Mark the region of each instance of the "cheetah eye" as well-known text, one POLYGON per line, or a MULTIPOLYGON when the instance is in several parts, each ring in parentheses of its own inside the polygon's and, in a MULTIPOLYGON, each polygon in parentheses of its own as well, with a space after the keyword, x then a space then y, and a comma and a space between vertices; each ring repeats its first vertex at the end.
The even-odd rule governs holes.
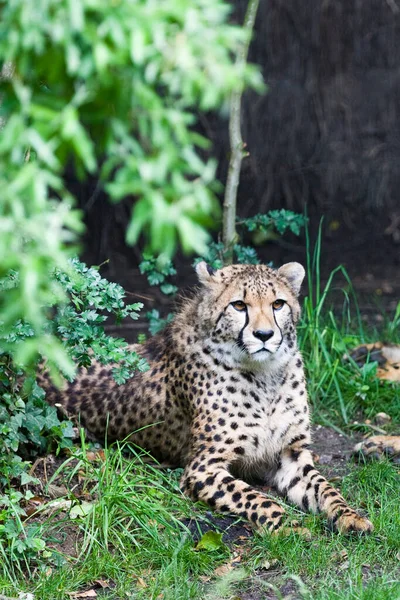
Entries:
POLYGON ((231 304, 235 310, 239 311, 243 311, 246 310, 246 304, 242 301, 233 301, 235 302, 231 302, 231 304))
POLYGON ((276 310, 280 310, 284 306, 285 302, 284 300, 280 299, 276 299, 272 304, 273 309, 276 310))

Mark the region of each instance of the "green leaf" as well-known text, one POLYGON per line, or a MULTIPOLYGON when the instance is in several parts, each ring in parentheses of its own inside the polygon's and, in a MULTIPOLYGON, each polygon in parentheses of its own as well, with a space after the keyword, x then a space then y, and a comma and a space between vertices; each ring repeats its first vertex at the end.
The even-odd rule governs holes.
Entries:
POLYGON ((34 477, 29 474, 25 472, 22 472, 21 477, 21 485, 26 485, 30 483, 36 484, 36 485, 40 484, 40 482, 38 478, 34 477))
POLYGON ((209 552, 217 551, 225 547, 225 545, 222 540, 222 535, 224 534, 209 530, 201 538, 194 548, 196 551, 203 550, 209 552))
POLYGON ((70 509, 69 514, 69 515, 71 519, 76 519, 78 518, 87 516, 89 514, 94 510, 95 506, 93 502, 83 501, 81 502, 76 504, 70 509))

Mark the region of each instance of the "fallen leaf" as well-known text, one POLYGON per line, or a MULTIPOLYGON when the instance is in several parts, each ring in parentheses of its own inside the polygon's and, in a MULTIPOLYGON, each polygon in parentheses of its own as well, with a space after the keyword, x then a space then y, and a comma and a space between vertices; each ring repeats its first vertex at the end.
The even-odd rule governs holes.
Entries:
POLYGON ((142 577, 137 577, 136 580, 136 584, 138 588, 144 589, 148 587, 145 581, 142 577))
POLYGON ((96 579, 95 582, 97 584, 102 588, 108 588, 110 587, 109 580, 96 579))
POLYGON ((63 485, 59 486, 54 484, 49 484, 47 488, 48 493, 51 498, 59 498, 67 495, 68 491, 66 487, 63 485))
POLYGON ((232 570, 233 570, 234 567, 233 567, 232 563, 226 563, 222 565, 221 565, 214 570, 214 575, 220 577, 226 574, 232 570))
POLYGON ((94 504, 90 502, 85 501, 81 501, 83 502, 73 505, 69 513, 70 518, 73 519, 86 516, 93 510, 94 506, 94 504))
POLYGON ((206 532, 195 546, 194 550, 199 551, 197 550, 215 551, 224 547, 226 545, 222 541, 222 533, 218 533, 210 530, 206 532))
POLYGON ((338 569, 341 571, 348 570, 350 568, 350 564, 349 560, 345 560, 341 565, 339 565, 338 569))
POLYGON ((278 559, 269 559, 271 560, 266 560, 262 563, 259 566, 259 568, 264 570, 268 570, 274 567, 278 564, 278 559))
POLYGON ((27 517, 31 516, 41 510, 41 508, 49 501, 43 497, 35 496, 33 496, 33 497, 29 499, 24 509, 27 517))
POLYGON ((103 449, 100 449, 96 451, 87 451, 86 453, 86 457, 89 462, 100 461, 105 461, 105 453, 103 449))
POLYGON ((72 598, 92 598, 97 597, 97 592, 93 589, 91 589, 86 591, 80 592, 67 592, 67 595, 71 597, 72 598))
MULTIPOLYGON (((392 344, 388 344, 380 342, 374 342, 376 343, 365 344, 358 346, 351 351, 350 356, 357 364, 361 368, 368 360, 370 365, 372 362, 377 362, 378 366, 376 374, 379 379, 384 379, 394 381, 400 381, 400 345, 392 344)), ((344 357, 348 359, 348 355, 344 357)))

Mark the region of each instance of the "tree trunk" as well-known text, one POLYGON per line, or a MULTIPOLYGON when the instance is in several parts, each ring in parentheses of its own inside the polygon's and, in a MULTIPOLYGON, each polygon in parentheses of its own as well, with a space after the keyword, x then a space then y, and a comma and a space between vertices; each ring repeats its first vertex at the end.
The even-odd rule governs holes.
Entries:
MULTIPOLYGON (((236 218, 237 190, 239 182, 242 158, 246 155, 245 148, 245 144, 242 139, 241 132, 241 104, 243 88, 232 94, 230 106, 229 133, 230 147, 231 151, 228 169, 228 173, 224 196, 223 211, 223 230, 224 260, 225 264, 231 264, 233 261, 233 248, 237 238, 236 227, 236 218)), ((249 0, 244 23, 244 28, 246 32, 246 37, 237 55, 236 64, 241 67, 246 63, 257 11, 260 0, 249 0)))

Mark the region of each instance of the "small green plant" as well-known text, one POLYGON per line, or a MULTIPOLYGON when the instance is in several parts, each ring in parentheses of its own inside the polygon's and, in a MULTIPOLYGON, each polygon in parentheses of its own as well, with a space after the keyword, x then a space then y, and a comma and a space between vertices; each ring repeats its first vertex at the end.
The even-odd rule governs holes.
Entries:
POLYGON ((387 330, 387 334, 390 339, 394 337, 396 333, 400 330, 400 302, 398 302, 393 318, 389 323, 387 330))
POLYGON ((28 566, 32 559, 35 561, 39 556, 45 552, 46 544, 41 536, 40 525, 31 524, 25 528, 23 521, 27 514, 22 506, 34 496, 29 489, 23 492, 12 489, 6 494, 0 495, 0 555, 4 562, 4 566, 9 565, 11 571, 13 571, 15 566, 18 570, 21 564, 28 566))
POLYGON ((126 341, 122 339, 109 336, 105 333, 103 325, 107 318, 107 314, 112 315, 118 324, 125 318, 136 320, 143 303, 126 304, 126 293, 121 286, 102 278, 95 267, 90 268, 73 258, 70 262, 70 269, 66 272, 57 271, 54 276, 62 286, 68 297, 68 303, 60 305, 56 311, 53 323, 53 327, 57 335, 62 338, 63 344, 75 365, 89 367, 93 358, 103 364, 116 363, 112 370, 113 376, 117 383, 122 384, 131 377, 136 370, 142 371, 147 369, 146 361, 130 350, 126 341))
MULTIPOLYGON (((32 553, 42 551, 42 543, 33 525, 27 528, 23 520, 25 515, 23 505, 28 498, 24 487, 33 481, 29 471, 29 460, 38 455, 52 450, 57 452, 72 445, 73 429, 69 421, 60 421, 56 409, 46 404, 44 391, 35 383, 35 370, 36 342, 33 330, 29 323, 18 320, 10 332, 0 335, 0 545, 4 556, 27 560, 32 553), (31 368, 27 370, 22 369, 22 363, 31 363, 31 368)), ((66 367, 64 375, 72 379, 74 375, 73 365, 89 367, 93 358, 103 364, 115 363, 112 372, 117 383, 123 383, 137 370, 145 370, 148 364, 130 349, 124 340, 106 335, 103 325, 109 314, 118 322, 125 318, 137 319, 141 303, 126 304, 126 295, 121 286, 103 279, 96 268, 89 268, 74 258, 69 262, 65 271, 57 269, 53 274, 54 283, 61 287, 68 301, 57 304, 57 296, 48 296, 48 310, 52 311, 53 319, 47 321, 45 335, 58 339, 56 348, 62 348, 68 359, 58 360, 54 354, 46 364, 56 384, 62 381, 57 367, 60 363, 66 367)), ((20 279, 14 271, 0 282, 3 290, 13 289, 20 285, 20 279)))
POLYGON ((166 317, 161 317, 160 313, 157 309, 153 309, 146 313, 146 317, 149 323, 149 331, 151 335, 155 335, 159 333, 172 321, 174 317, 174 313, 171 312, 166 315, 166 317))
MULTIPOLYGON (((143 260, 139 265, 140 272, 146 275, 149 285, 159 287, 160 291, 167 296, 174 297, 178 290, 177 286, 170 282, 170 277, 176 276, 176 270, 171 260, 164 256, 156 257, 150 254, 143 254, 143 260)), ((164 329, 168 323, 172 321, 174 314, 169 312, 165 317, 161 317, 159 310, 153 309, 145 314, 149 324, 149 331, 151 335, 155 335, 164 329)))
MULTIPOLYGON (((11 333, 3 333, 0 337, 0 355, 10 355, 16 365, 34 365, 38 352, 47 357, 50 343, 52 350, 47 365, 53 378, 58 378, 58 369, 60 365, 65 376, 73 378, 75 366, 89 366, 93 357, 103 364, 113 362, 119 363, 112 371, 118 383, 126 381, 136 369, 146 369, 146 363, 134 353, 128 351, 128 345, 124 340, 106 336, 103 326, 108 314, 113 315, 117 322, 127 317, 137 320, 139 311, 144 306, 140 303, 126 304, 126 293, 118 284, 109 282, 100 276, 98 269, 88 267, 76 259, 70 259, 64 271, 56 269, 52 276, 56 290, 61 287, 65 300, 61 301, 57 294, 48 294, 46 308, 49 315, 44 332, 44 342, 38 346, 31 323, 20 320, 14 322, 11 333)), ((22 284, 16 272, 12 272, 0 282, 3 289, 18 288, 22 284)))
POLYGON ((168 281, 169 277, 176 275, 176 270, 171 261, 164 256, 156 257, 145 253, 143 256, 143 260, 139 265, 140 273, 146 274, 148 282, 150 286, 159 286, 162 293, 166 295, 175 295, 178 290, 177 286, 168 281))
POLYGON ((265 214, 258 214, 252 217, 237 222, 250 232, 259 231, 268 234, 276 230, 281 236, 288 230, 296 235, 300 235, 302 229, 307 223, 307 216, 285 209, 281 209, 279 210, 272 210, 265 214))
MULTIPOLYGON (((262 242, 266 238, 270 238, 277 234, 284 235, 288 230, 296 235, 300 235, 302 228, 307 224, 307 218, 303 215, 285 209, 271 211, 265 214, 258 214, 246 219, 237 221, 238 235, 241 240, 247 231, 253 234, 257 233, 262 235, 262 242)), ((228 261, 228 255, 231 256, 231 251, 233 251, 232 257, 234 262, 241 264, 259 264, 260 262, 256 249, 252 246, 246 246, 238 242, 233 245, 233 249, 228 250, 223 242, 214 242, 208 245, 207 252, 195 261, 196 263, 203 259, 215 269, 222 268, 228 261)))

